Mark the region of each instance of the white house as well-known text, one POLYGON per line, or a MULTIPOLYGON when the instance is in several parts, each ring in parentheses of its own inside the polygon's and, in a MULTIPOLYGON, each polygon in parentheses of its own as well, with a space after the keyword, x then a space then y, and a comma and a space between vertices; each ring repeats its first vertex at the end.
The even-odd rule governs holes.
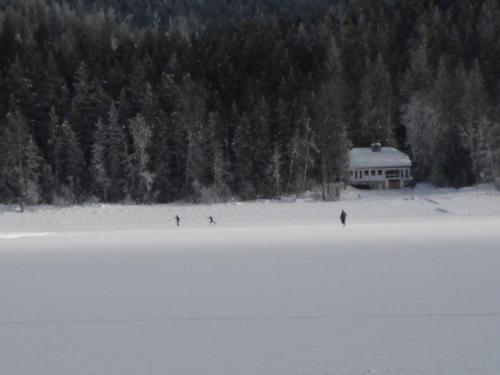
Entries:
POLYGON ((362 187, 368 187, 372 189, 398 189, 407 186, 410 182, 412 178, 411 173, 411 160, 406 154, 392 147, 382 147, 378 142, 370 146, 372 147, 360 148, 354 148, 349 152, 350 166, 350 174, 349 181, 350 185, 362 187))

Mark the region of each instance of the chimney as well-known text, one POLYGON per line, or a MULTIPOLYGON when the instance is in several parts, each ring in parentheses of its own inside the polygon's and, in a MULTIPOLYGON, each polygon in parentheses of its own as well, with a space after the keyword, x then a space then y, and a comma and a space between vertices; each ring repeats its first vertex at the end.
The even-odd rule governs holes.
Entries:
POLYGON ((380 152, 382 147, 380 142, 376 142, 371 144, 371 148, 372 152, 380 152))

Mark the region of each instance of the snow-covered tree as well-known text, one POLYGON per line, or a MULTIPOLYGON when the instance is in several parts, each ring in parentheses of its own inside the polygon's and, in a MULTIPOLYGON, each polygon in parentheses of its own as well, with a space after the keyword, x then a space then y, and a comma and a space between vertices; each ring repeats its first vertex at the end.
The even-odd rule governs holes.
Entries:
POLYGON ((128 151, 124 128, 118 121, 118 114, 114 103, 112 103, 109 110, 105 145, 105 163, 106 171, 110 181, 109 193, 108 198, 113 201, 119 201, 125 198, 129 191, 130 171, 130 161, 128 155, 128 151))
POLYGON ((438 117, 437 128, 434 133, 435 138, 433 142, 438 145, 436 148, 436 153, 432 156, 433 160, 433 165, 430 176, 427 176, 430 181, 436 185, 441 186, 461 186, 469 182, 470 178, 469 166, 470 162, 466 152, 462 145, 460 133, 460 125, 463 120, 463 109, 461 103, 464 93, 465 87, 465 69, 462 64, 453 69, 448 66, 444 59, 441 58, 432 87, 426 94, 419 94, 426 97, 427 103, 432 106, 438 117))
POLYGON ((201 144, 207 118, 207 93, 204 87, 200 84, 195 82, 190 75, 184 76, 181 84, 178 88, 177 97, 177 104, 173 116, 174 120, 181 129, 185 138, 185 166, 184 170, 185 178, 184 185, 185 193, 192 196, 194 200, 200 192, 200 187, 203 159, 201 144))
POLYGON ((337 84, 338 76, 334 73, 330 81, 326 82, 319 88, 317 93, 312 97, 313 107, 312 125, 316 135, 316 141, 319 157, 321 172, 322 198, 325 200, 335 198, 332 188, 334 184, 339 185, 346 182, 348 166, 348 153, 351 145, 347 135, 347 130, 342 118, 341 105, 339 87, 337 84))
POLYGON ((131 158, 132 166, 132 175, 134 183, 134 194, 139 202, 145 202, 149 201, 149 195, 152 189, 154 179, 152 174, 149 169, 150 155, 149 155, 152 133, 151 127, 140 114, 131 120, 129 127, 132 138, 134 151, 131 158))
POLYGON ((500 178, 500 121, 496 120, 493 124, 492 129, 491 127, 490 144, 491 149, 493 164, 493 178, 498 181, 500 178))
POLYGON ((306 107, 303 107, 301 111, 300 116, 297 121, 297 129, 291 147, 293 148, 294 158, 296 164, 295 173, 295 192, 297 197, 305 191, 309 187, 310 177, 310 173, 314 165, 318 150, 314 130, 311 123, 311 117, 309 111, 306 107))
POLYGON ((409 103, 403 106, 402 122, 406 129, 406 144, 410 147, 413 158, 414 166, 414 173, 416 177, 426 179, 431 174, 435 159, 438 144, 436 144, 438 125, 438 115, 428 101, 417 96, 415 96, 410 99, 409 103))
POLYGON ((222 147, 216 144, 213 153, 213 183, 215 196, 218 201, 224 201, 231 197, 231 190, 229 185, 230 179, 230 173, 228 169, 227 161, 224 155, 222 147))
POLYGON ((493 156, 490 135, 492 135, 493 122, 491 121, 489 111, 490 106, 487 96, 484 84, 483 77, 478 64, 476 62, 473 69, 468 73, 465 86, 465 93, 462 101, 463 115, 464 116, 461 128, 462 137, 464 146, 468 152, 472 165, 472 170, 474 178, 478 182, 490 180, 493 176, 493 156))
POLYGON ((256 171, 260 184, 255 183, 260 191, 266 191, 272 182, 272 177, 268 172, 268 166, 273 154, 273 148, 271 142, 271 109, 268 99, 262 96, 255 107, 253 123, 255 135, 255 151, 256 171), (264 183, 266 187, 263 187, 264 183))
POLYGON ((108 201, 108 195, 111 183, 109 176, 107 172, 105 159, 107 143, 107 132, 106 125, 100 118, 96 125, 96 130, 94 134, 94 139, 91 151, 90 173, 92 180, 92 189, 94 194, 95 194, 104 201, 108 201))
POLYGON ((109 99, 105 93, 100 83, 91 79, 87 66, 83 61, 77 69, 75 79, 75 91, 71 102, 71 106, 69 116, 69 120, 82 143, 82 148, 87 161, 93 140, 93 133, 98 119, 106 117, 106 112, 109 107, 109 99))
POLYGON ((272 178, 274 191, 274 195, 279 199, 281 195, 282 175, 281 171, 283 163, 282 160, 282 155, 280 150, 278 146, 276 146, 273 152, 271 162, 269 166, 270 171, 269 172, 272 178))
POLYGON ((229 186, 231 177, 227 161, 227 159, 224 154, 224 148, 217 136, 217 131, 219 127, 220 118, 216 112, 210 112, 208 115, 207 127, 204 136, 205 140, 202 145, 207 161, 207 169, 208 173, 206 175, 209 187, 204 189, 205 196, 204 201, 225 201, 231 196, 231 190, 229 186))
POLYGON ((2 185, 6 187, 12 199, 14 199, 20 206, 22 212, 25 204, 33 204, 38 203, 40 196, 40 187, 39 183, 42 161, 39 149, 35 143, 29 131, 27 121, 20 111, 15 108, 15 106, 11 106, 12 111, 7 114, 6 125, 1 135, 0 148, 2 151, 2 159, 0 177, 2 180, 2 185))
POLYGON ((52 132, 50 140, 51 159, 54 173, 58 187, 58 194, 63 195, 63 198, 72 201, 78 198, 81 177, 84 170, 84 164, 83 153, 76 135, 70 123, 65 119, 62 123, 55 114, 52 108, 51 113, 52 132))

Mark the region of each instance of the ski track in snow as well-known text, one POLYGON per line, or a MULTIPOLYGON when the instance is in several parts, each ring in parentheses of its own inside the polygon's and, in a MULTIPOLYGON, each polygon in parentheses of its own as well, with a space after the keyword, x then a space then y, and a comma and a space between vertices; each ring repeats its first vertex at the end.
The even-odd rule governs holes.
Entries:
POLYGON ((351 315, 293 315, 271 316, 211 316, 189 317, 142 318, 104 319, 82 320, 57 320, 23 321, 0 321, 0 325, 11 326, 22 325, 32 325, 36 326, 53 325, 83 325, 106 324, 154 324, 166 322, 204 322, 230 322, 239 321, 243 322, 262 321, 292 321, 296 320, 303 321, 328 320, 355 320, 400 319, 427 319, 472 318, 486 318, 495 319, 500 318, 500 312, 485 313, 483 312, 472 312, 468 313, 450 313, 404 314, 383 314, 351 315))

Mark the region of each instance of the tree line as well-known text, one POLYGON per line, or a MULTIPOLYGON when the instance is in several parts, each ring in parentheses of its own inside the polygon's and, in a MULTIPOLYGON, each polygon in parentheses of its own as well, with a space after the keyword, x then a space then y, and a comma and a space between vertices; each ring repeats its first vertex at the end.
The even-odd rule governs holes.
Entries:
POLYGON ((0 6, 0 201, 4 203, 68 203, 90 201, 117 202, 128 200, 145 203, 183 200, 197 202, 280 197, 284 194, 299 194, 319 184, 326 200, 335 195, 335 186, 345 181, 350 146, 366 146, 375 141, 406 150, 413 157, 416 181, 429 181, 441 186, 459 186, 488 181, 500 175, 500 117, 498 102, 500 95, 500 3, 496 0, 419 1, 367 0, 303 2, 304 6, 280 7, 273 2, 201 1, 189 12, 188 2, 141 2, 99 1, 83 3, 48 0, 13 0, 0 6))

